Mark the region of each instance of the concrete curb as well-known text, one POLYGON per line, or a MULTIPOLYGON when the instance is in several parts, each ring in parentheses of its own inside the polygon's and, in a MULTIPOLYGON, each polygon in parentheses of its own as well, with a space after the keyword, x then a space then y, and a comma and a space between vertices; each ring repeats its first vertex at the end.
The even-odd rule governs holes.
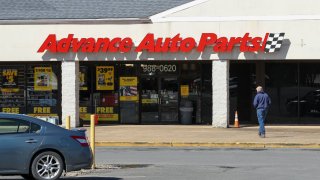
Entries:
POLYGON ((320 144, 305 144, 285 143, 245 143, 241 142, 227 143, 215 143, 211 142, 205 143, 201 143, 169 142, 96 142, 96 146, 99 147, 196 147, 217 148, 291 148, 312 149, 320 149, 320 144))

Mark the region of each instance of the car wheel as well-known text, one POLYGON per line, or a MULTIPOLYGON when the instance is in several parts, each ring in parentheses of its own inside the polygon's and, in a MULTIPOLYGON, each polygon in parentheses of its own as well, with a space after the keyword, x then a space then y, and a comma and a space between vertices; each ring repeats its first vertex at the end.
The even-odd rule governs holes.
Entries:
POLYGON ((60 155, 54 152, 48 151, 49 152, 45 152, 41 153, 35 157, 32 163, 31 169, 32 175, 36 180, 54 180, 59 179, 59 178, 63 172, 64 163, 60 155))
POLYGON ((24 179, 29 180, 34 180, 34 179, 31 175, 27 174, 23 174, 25 175, 21 175, 24 179))

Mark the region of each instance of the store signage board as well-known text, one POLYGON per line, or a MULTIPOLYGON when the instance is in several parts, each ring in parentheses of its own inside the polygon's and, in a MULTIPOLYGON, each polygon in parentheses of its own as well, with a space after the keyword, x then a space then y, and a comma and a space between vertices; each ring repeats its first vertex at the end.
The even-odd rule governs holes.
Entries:
POLYGON ((195 49, 199 52, 203 52, 208 47, 212 46, 212 50, 217 53, 222 52, 231 52, 235 47, 239 47, 240 52, 259 52, 272 53, 280 50, 284 37, 285 33, 265 33, 265 37, 251 37, 250 33, 246 33, 241 37, 218 37, 218 35, 214 33, 203 33, 197 43, 196 39, 192 37, 182 38, 179 33, 173 37, 168 37, 164 38, 162 37, 156 38, 153 33, 148 33, 136 47, 134 44, 132 38, 128 37, 122 38, 118 37, 110 39, 106 37, 100 38, 78 38, 73 35, 75 34, 69 34, 68 37, 57 40, 56 34, 49 34, 46 39, 40 47, 37 52, 42 53, 49 50, 52 53, 59 53, 78 52, 89 53, 114 52, 125 53, 133 51, 138 52, 147 51, 153 53, 161 53, 172 52, 170 53, 182 52, 187 53, 195 49))

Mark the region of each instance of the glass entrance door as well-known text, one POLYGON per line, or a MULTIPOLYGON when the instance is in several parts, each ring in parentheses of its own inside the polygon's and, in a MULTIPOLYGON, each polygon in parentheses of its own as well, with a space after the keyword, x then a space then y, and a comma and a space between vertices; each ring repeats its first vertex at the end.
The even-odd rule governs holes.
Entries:
POLYGON ((179 85, 177 77, 160 77, 159 80, 159 91, 160 89, 159 96, 159 111, 161 122, 178 122, 178 93, 179 85))
POLYGON ((141 122, 144 123, 158 123, 159 121, 159 110, 158 103, 159 105, 158 85, 158 79, 155 77, 143 77, 140 79, 141 97, 141 122))
POLYGON ((142 77, 140 81, 141 85, 140 87, 141 89, 141 123, 178 123, 178 92, 179 86, 177 77, 142 77))

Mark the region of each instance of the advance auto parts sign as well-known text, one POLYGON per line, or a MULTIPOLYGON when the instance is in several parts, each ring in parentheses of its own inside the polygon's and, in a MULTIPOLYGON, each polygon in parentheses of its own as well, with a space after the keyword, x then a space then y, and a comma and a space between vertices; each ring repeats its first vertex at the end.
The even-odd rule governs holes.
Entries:
POLYGON ((261 52, 272 53, 280 50, 284 37, 285 33, 266 33, 264 37, 251 37, 249 33, 245 33, 242 37, 218 37, 218 35, 214 33, 203 33, 197 43, 195 38, 191 37, 181 37, 179 33, 173 37, 160 38, 156 38, 153 33, 148 33, 136 47, 133 42, 133 40, 129 37, 122 38, 118 37, 112 39, 107 37, 97 38, 80 38, 74 37, 74 34, 69 34, 67 38, 57 39, 55 34, 50 34, 46 39, 38 50, 38 53, 42 53, 47 50, 53 53, 81 52, 86 53, 111 52, 117 52, 124 53, 133 51, 138 52, 146 51, 149 52, 169 52, 173 53, 178 52, 189 52, 195 49, 199 52, 203 52, 208 46, 212 47, 212 52, 231 52, 238 45, 241 52, 261 52))

